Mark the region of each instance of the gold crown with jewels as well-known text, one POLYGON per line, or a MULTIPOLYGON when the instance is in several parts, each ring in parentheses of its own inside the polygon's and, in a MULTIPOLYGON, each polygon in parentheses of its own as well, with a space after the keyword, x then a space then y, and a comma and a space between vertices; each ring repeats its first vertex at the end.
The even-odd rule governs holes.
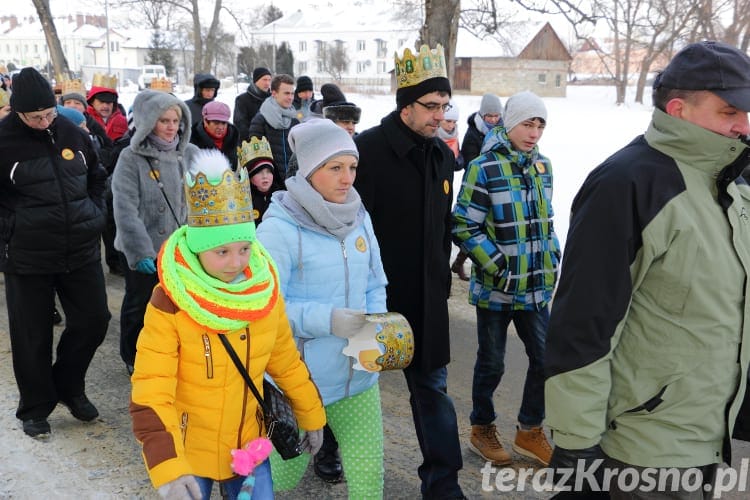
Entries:
POLYGON ((195 227, 212 227, 253 221, 253 214, 252 199, 249 179, 247 173, 243 168, 238 175, 228 168, 223 173, 218 183, 211 183, 204 173, 200 172, 193 178, 187 176, 185 187, 187 199, 188 217, 188 226, 195 227))
POLYGON ((399 58, 397 52, 395 55, 395 68, 397 87, 402 88, 416 85, 428 79, 438 77, 447 77, 446 67, 443 47, 440 43, 434 49, 430 49, 427 44, 421 46, 416 56, 412 53, 411 49, 407 47, 404 51, 403 57, 399 58))
POLYGON ((61 83, 61 90, 63 95, 74 93, 86 96, 86 90, 83 84, 81 79, 71 79, 69 80, 63 80, 61 83))
POLYGON ((118 80, 116 75, 108 75, 99 73, 95 73, 92 80, 92 86, 115 90, 116 92, 118 80))
POLYGON ((170 93, 173 91, 173 86, 172 81, 165 77, 152 78, 150 85, 150 89, 152 90, 170 93))
POLYGON ((251 137, 250 142, 242 141, 242 145, 237 148, 239 166, 241 167, 246 165, 253 160, 261 158, 273 161, 273 157, 271 147, 266 137, 262 137, 259 139, 256 137, 251 137))
POLYGON ((375 359, 375 363, 384 370, 402 369, 408 367, 414 356, 414 338, 412 328, 404 316, 399 313, 389 312, 366 315, 367 320, 377 324, 375 339, 383 348, 384 353, 375 359))

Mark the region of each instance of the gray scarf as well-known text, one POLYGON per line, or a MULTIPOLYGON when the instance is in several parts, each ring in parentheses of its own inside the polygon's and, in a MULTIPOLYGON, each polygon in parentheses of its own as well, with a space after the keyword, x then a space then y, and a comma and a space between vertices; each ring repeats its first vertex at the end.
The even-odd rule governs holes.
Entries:
POLYGON ((292 119, 297 117, 297 112, 293 107, 286 109, 281 107, 274 97, 269 97, 263 101, 259 110, 270 126, 278 130, 288 129, 291 127, 292 119))
POLYGON ((286 179, 287 193, 278 192, 273 195, 301 225, 323 232, 331 234, 340 240, 344 240, 346 236, 360 225, 364 218, 364 212, 359 194, 353 187, 348 192, 346 201, 342 203, 334 203, 326 201, 319 192, 317 192, 307 180, 296 175, 286 179))
POLYGON ((449 139, 456 138, 457 138, 458 134, 458 127, 455 127, 453 131, 450 133, 446 131, 441 127, 439 126, 437 132, 438 130, 438 137, 444 141, 449 139))

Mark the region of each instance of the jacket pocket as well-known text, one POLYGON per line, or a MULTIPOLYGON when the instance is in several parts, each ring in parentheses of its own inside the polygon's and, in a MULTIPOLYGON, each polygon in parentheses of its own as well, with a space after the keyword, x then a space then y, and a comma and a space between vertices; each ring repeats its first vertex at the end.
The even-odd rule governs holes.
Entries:
MULTIPOLYGON (((668 386, 664 385, 654 396, 637 406, 624 411, 620 416, 628 414, 634 414, 642 412, 652 413, 660 405, 664 402, 663 396, 668 386)), ((608 427, 613 430, 617 429, 617 416, 611 420, 608 427)))
POLYGON ((693 276, 693 271, 697 265, 699 247, 689 233, 678 230, 670 243, 669 249, 662 259, 657 272, 659 277, 658 291, 655 295, 664 309, 669 312, 679 314, 683 312, 689 294, 693 276))

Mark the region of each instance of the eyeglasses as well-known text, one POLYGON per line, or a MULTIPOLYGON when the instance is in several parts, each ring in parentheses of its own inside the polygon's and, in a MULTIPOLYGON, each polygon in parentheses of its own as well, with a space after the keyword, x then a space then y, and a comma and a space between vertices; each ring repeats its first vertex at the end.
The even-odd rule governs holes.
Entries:
POLYGON ((56 118, 58 114, 56 110, 54 110, 44 115, 29 116, 28 114, 22 113, 28 122, 37 124, 41 123, 46 120, 49 124, 56 118))
POLYGON ((448 103, 444 104, 434 103, 430 103, 426 104, 416 100, 414 102, 426 108, 429 112, 434 113, 441 111, 444 113, 452 109, 452 105, 448 103))

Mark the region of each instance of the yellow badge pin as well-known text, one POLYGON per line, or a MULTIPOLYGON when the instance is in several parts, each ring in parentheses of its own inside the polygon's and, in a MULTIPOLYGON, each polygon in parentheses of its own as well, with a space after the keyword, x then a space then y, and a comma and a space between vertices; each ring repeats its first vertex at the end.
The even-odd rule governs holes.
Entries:
POLYGON ((359 251, 363 253, 367 250, 367 246, 365 241, 363 237, 361 236, 360 236, 356 239, 355 244, 355 248, 359 251))
POLYGON ((66 148, 62 150, 61 155, 63 159, 68 160, 68 161, 73 159, 75 155, 73 151, 70 148, 66 148))
POLYGON ((444 183, 443 185, 444 193, 447 195, 449 193, 450 189, 450 185, 447 179, 443 181, 445 182, 444 183))
POLYGON ((543 174, 547 171, 546 170, 544 163, 541 161, 537 161, 535 164, 536 169, 538 173, 543 174))

